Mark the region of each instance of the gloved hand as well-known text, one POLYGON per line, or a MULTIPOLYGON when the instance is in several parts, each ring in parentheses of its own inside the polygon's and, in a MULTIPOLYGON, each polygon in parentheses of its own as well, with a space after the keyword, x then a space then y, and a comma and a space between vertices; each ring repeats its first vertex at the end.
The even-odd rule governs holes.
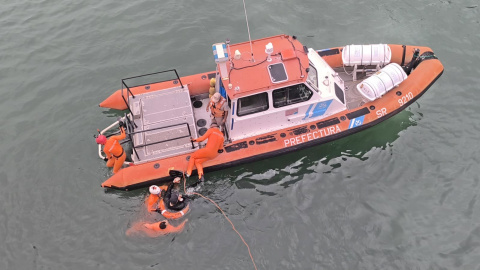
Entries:
POLYGON ((120 120, 119 121, 119 127, 126 127, 124 122, 120 120))
POLYGON ((107 161, 108 161, 108 158, 106 157, 102 160, 107 161))

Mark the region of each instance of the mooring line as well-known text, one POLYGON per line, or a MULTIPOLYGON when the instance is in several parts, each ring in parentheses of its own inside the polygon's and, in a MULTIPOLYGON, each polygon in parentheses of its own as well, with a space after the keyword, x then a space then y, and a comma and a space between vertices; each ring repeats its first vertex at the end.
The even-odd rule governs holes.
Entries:
POLYGON ((246 242, 242 236, 236 229, 234 225, 231 220, 227 217, 225 213, 218 204, 211 199, 199 193, 195 192, 193 192, 187 193, 186 188, 186 181, 185 176, 183 176, 184 184, 184 193, 187 194, 191 194, 198 195, 206 200, 210 201, 213 204, 220 210, 223 215, 228 221, 231 225, 233 229, 239 236, 247 248, 251 259, 254 266, 255 270, 257 270, 256 264, 255 263, 249 246, 246 242))

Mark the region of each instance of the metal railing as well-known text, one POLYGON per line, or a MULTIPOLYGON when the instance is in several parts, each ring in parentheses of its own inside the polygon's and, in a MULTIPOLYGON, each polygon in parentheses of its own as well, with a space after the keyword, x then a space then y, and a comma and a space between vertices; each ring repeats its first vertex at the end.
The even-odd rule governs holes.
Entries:
MULTIPOLYGON (((189 138, 192 136, 189 124, 185 122, 186 123, 181 123, 167 126, 149 129, 135 132, 131 132, 128 134, 131 142, 132 142, 132 148, 134 151, 136 155, 138 160, 140 161, 140 158, 136 150, 136 148, 144 147, 157 144, 180 139, 185 138, 189 138), (184 136, 180 136, 156 142, 149 143, 138 145, 134 145, 134 143, 132 139, 132 135, 142 133, 148 132, 156 130, 164 129, 177 126, 181 126, 186 124, 188 132, 188 135, 184 136)), ((192 141, 191 140, 192 149, 196 148, 195 147, 192 141)))
MULTIPOLYGON (((184 88, 183 84, 175 68, 170 70, 167 70, 158 72, 141 75, 127 78, 121 79, 122 87, 121 92, 122 98, 127 107, 132 119, 134 119, 134 115, 130 106, 130 95, 134 100, 135 96, 130 88, 143 86, 153 84, 177 80, 182 88, 184 88), (150 77, 156 75, 174 71, 175 75, 175 79, 171 79, 156 81, 140 84, 131 85, 129 82, 127 85, 127 82, 135 79, 150 77)), ((126 119, 127 125, 127 129, 128 141, 132 142, 132 148, 136 155, 138 160, 141 160, 136 149, 136 148, 164 142, 164 141, 153 143, 147 145, 135 146, 133 140, 132 135, 143 132, 155 130, 160 128, 145 130, 137 132, 134 132, 134 128, 138 127, 134 120, 129 119, 127 115, 123 118, 126 119)), ((190 128, 186 122, 188 128, 189 134, 191 136, 190 128)), ((183 137, 171 139, 172 140, 183 138, 183 137)), ((161 128, 166 128, 165 126, 161 128)), ((193 141, 192 144, 193 147, 193 141)))
POLYGON ((122 79, 122 91, 121 89, 122 98, 124 101, 131 115, 134 116, 130 107, 129 100, 130 95, 134 98, 136 97, 135 96, 131 90, 131 88, 153 84, 170 81, 174 81, 177 80, 180 84, 182 88, 184 88, 183 84, 175 68, 174 69, 168 70, 152 73, 136 76, 122 79), (174 71, 176 78, 172 79, 163 80, 159 81, 155 81, 147 83, 135 85, 127 85, 127 81, 130 80, 147 77, 164 73, 170 72, 174 71), (126 87, 126 96, 124 90, 126 87))

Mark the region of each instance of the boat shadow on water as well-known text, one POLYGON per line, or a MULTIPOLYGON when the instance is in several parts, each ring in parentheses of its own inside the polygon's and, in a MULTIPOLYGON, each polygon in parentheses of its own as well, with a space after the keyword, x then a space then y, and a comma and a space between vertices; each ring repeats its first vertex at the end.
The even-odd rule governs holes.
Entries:
MULTIPOLYGON (((343 162, 349 159, 353 158, 357 159, 361 162, 369 159, 367 154, 375 149, 380 149, 383 151, 388 151, 392 145, 408 127, 416 126, 418 121, 423 117, 421 113, 409 108, 385 121, 373 127, 335 141, 268 159, 255 163, 251 163, 240 166, 233 169, 235 173, 231 176, 238 189, 249 189, 254 188, 258 185, 266 186, 279 183, 286 188, 302 179, 304 174, 318 173, 328 174, 341 167, 343 162), (324 164, 319 171, 318 168, 320 164, 324 164)), ((418 107, 418 102, 411 105, 418 107)))

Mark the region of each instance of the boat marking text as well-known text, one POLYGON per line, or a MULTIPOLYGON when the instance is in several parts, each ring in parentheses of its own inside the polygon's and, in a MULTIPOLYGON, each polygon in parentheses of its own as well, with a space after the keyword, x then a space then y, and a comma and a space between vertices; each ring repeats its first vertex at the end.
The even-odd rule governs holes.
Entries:
POLYGON ((334 125, 336 126, 332 126, 321 129, 297 136, 289 139, 285 139, 284 142, 284 147, 286 147, 296 145, 309 141, 317 139, 324 137, 341 132, 341 130, 338 125, 334 125))
POLYGON ((398 98, 398 101, 401 107, 402 106, 406 104, 406 103, 412 99, 413 99, 413 95, 412 92, 407 93, 404 97, 403 95, 399 100, 398 98))
POLYGON ((387 110, 386 108, 382 108, 382 109, 376 111, 377 118, 381 118, 383 116, 387 114, 387 110))

